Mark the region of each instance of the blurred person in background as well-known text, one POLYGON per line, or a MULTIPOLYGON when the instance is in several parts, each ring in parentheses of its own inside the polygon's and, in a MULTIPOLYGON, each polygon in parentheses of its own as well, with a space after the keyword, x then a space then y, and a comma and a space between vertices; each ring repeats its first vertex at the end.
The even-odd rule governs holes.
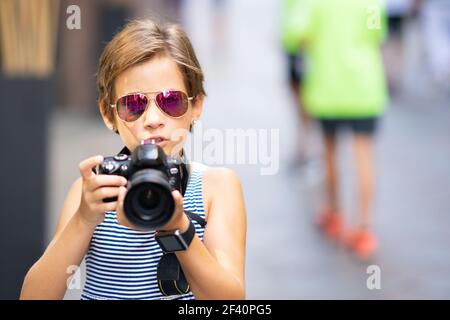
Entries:
POLYGON ((282 7, 282 18, 281 33, 283 49, 286 57, 287 73, 291 92, 294 99, 302 129, 302 135, 303 139, 297 139, 298 145, 294 161, 296 166, 304 164, 309 160, 311 153, 311 147, 310 145, 312 125, 310 117, 306 112, 302 101, 301 90, 301 86, 303 75, 303 55, 301 51, 300 44, 291 37, 289 28, 295 24, 291 23, 291 19, 299 18, 294 15, 293 8, 303 0, 283 0, 282 7))
POLYGON ((421 14, 421 18, 423 25, 423 31, 427 61, 433 83, 434 84, 450 93, 450 0, 428 0, 423 2, 423 5, 421 14))
POLYGON ((390 93, 395 94, 399 91, 402 79, 402 73, 404 69, 405 52, 405 33, 408 20, 414 17, 418 7, 419 0, 386 0, 386 9, 388 20, 388 36, 382 48, 385 58, 387 79, 390 93))
POLYGON ((291 41, 300 43, 306 56, 305 76, 302 83, 302 94, 307 112, 320 123, 324 135, 326 172, 325 203, 318 213, 317 222, 329 239, 344 242, 358 257, 366 259, 373 255, 377 247, 377 240, 372 227, 372 211, 374 195, 375 176, 374 155, 374 137, 379 119, 384 111, 388 98, 380 46, 386 34, 386 19, 383 2, 376 0, 305 0, 298 3, 293 9, 293 14, 297 17, 291 20, 289 30, 291 41), (357 177, 357 218, 355 224, 347 227, 344 222, 339 203, 338 176, 336 162, 337 137, 339 130, 346 127, 353 131, 353 143, 355 166, 357 177))

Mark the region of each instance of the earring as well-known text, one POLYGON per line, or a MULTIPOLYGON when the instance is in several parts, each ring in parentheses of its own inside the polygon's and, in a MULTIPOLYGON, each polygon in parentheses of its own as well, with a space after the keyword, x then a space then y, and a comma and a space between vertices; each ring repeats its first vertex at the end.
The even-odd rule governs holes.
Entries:
POLYGON ((192 132, 193 127, 197 122, 198 121, 194 119, 194 121, 193 119, 189 127, 189 131, 192 132))

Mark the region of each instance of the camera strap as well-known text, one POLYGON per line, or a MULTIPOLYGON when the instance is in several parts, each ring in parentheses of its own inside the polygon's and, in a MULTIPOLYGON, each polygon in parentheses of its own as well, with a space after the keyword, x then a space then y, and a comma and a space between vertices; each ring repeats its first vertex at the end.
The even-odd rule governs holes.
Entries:
POLYGON ((207 224, 206 220, 201 217, 198 215, 193 213, 193 212, 185 210, 185 214, 192 220, 194 220, 201 225, 201 227, 205 228, 206 224, 207 224))
POLYGON ((164 253, 161 257, 157 267, 157 275, 158 285, 161 293, 166 296, 183 294, 187 294, 189 292, 190 288, 179 262, 175 254, 176 253, 164 253))
POLYGON ((122 154, 131 155, 131 153, 129 149, 125 146, 118 154, 122 154))
MULTIPOLYGON (((176 253, 163 253, 158 264, 157 269, 157 275, 158 285, 161 293, 166 296, 183 294, 187 294, 190 290, 190 287, 187 281, 180 264, 175 254, 176 253)), ((206 220, 190 211, 185 210, 185 214, 192 220, 194 220, 200 224, 204 228, 206 225, 206 220)))

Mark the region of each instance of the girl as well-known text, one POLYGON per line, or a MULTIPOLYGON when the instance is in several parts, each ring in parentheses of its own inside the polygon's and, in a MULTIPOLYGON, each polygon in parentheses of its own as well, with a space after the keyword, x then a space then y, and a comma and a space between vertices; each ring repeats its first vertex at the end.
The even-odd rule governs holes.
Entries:
MULTIPOLYGON (((171 220, 159 230, 135 230, 123 214, 123 202, 126 192, 126 179, 120 176, 96 174, 91 170, 103 161, 103 156, 94 156, 81 162, 79 166, 81 177, 73 183, 65 201, 55 235, 42 257, 34 264, 25 277, 21 294, 21 299, 63 299, 66 290, 67 270, 74 265, 78 266, 86 255, 86 280, 81 299, 161 299, 165 297, 159 288, 156 273, 157 265, 164 252, 154 238, 157 231, 186 233, 194 225, 195 232, 184 250, 174 252, 190 286, 190 292, 169 296, 175 299, 245 299, 244 273, 246 230, 246 216, 242 191, 239 179, 232 171, 222 168, 212 169, 193 162, 184 198, 177 190, 172 193, 176 206, 171 220), (187 216, 184 209, 205 219, 208 223, 204 227, 187 216), (117 201, 104 203, 103 198, 117 197, 117 201)), ((205 92, 203 88, 203 74, 190 42, 185 33, 176 25, 162 27, 149 20, 130 22, 106 47, 100 58, 98 74, 99 108, 105 124, 119 135, 127 149, 133 151, 142 141, 154 140, 169 155, 182 154, 182 146, 187 134, 178 134, 190 131, 201 114, 205 92)))

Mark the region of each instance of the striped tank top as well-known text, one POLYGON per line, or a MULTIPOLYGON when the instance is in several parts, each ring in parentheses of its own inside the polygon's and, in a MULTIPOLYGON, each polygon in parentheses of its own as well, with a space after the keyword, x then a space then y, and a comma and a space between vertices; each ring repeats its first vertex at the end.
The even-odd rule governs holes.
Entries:
MULTIPOLYGON (((85 260, 86 264, 86 281, 81 296, 81 300, 102 299, 143 299, 147 300, 158 299, 169 299, 190 300, 195 298, 192 292, 182 295, 165 296, 160 293, 156 276, 157 267, 162 251, 155 239, 155 231, 138 231, 118 224, 116 211, 105 212, 104 221, 97 226, 93 234, 85 260)), ((202 177, 206 166, 198 163, 192 163, 190 175, 183 201, 184 209, 205 218, 202 193, 202 177)), ((204 228, 193 219, 197 236, 203 241, 204 228)))

